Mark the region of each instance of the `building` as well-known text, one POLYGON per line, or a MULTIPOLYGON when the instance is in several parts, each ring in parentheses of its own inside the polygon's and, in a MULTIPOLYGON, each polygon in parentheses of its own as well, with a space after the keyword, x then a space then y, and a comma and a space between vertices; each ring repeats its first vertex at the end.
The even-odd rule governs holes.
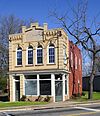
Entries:
MULTIPOLYGON (((94 78, 93 85, 93 91, 99 92, 98 91, 100 92, 100 72, 99 72, 97 73, 96 74, 94 78)), ((82 79, 82 84, 83 88, 82 86, 83 90, 84 91, 88 91, 89 89, 89 80, 90 76, 84 76, 82 79)))
POLYGON ((72 41, 69 41, 69 73, 70 71, 69 76, 69 96, 75 95, 76 97, 77 95, 82 93, 82 58, 80 49, 74 44, 73 43, 72 41))
MULTIPOLYGON (((45 23, 42 28, 38 23, 32 23, 30 27, 28 28, 24 26, 22 28, 22 33, 15 34, 9 35, 9 70, 10 90, 10 101, 18 101, 23 96, 21 95, 26 95, 28 99, 32 98, 33 101, 37 99, 38 96, 42 96, 45 98, 47 95, 51 97, 51 101, 55 102, 58 101, 64 101, 70 98, 71 94, 69 87, 69 79, 69 72, 70 74, 69 67, 69 42, 68 37, 64 30, 59 28, 57 29, 48 29, 48 27, 46 23, 45 23)), ((80 83, 81 85, 81 80, 80 83)))

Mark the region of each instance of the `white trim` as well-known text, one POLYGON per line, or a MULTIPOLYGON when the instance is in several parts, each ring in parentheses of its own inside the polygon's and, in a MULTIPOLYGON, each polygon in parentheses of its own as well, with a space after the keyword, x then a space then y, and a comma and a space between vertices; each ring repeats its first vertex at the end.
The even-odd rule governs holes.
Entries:
POLYGON ((15 80, 13 76, 13 101, 15 101, 15 80))
POLYGON ((48 44, 47 51, 47 64, 55 64, 55 50, 55 46, 51 46, 49 47, 49 46, 48 44), (53 48, 54 48, 54 62, 53 63, 49 63, 49 48, 53 48))
POLYGON ((40 93, 40 89, 39 78, 39 74, 37 74, 37 94, 39 97, 40 93))
POLYGON ((25 95, 25 76, 23 74, 23 95, 25 95))
POLYGON ((55 75, 53 74, 51 74, 51 96, 53 96, 53 102, 55 102, 55 75))
POLYGON ((70 98, 69 93, 69 74, 66 75, 67 81, 67 90, 68 100, 70 98))
POLYGON ((64 73, 62 77, 63 83, 63 101, 65 101, 65 75, 64 73))

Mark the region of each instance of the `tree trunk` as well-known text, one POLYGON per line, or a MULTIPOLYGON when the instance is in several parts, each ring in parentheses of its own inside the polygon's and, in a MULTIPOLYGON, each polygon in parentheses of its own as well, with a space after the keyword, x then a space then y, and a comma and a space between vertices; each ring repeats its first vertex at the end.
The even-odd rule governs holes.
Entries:
POLYGON ((93 57, 93 61, 92 70, 89 81, 89 88, 88 95, 88 99, 93 99, 93 81, 95 76, 96 68, 96 54, 94 52, 93 57))
POLYGON ((94 79, 94 75, 92 73, 92 76, 90 76, 89 83, 89 88, 88 95, 88 99, 92 99, 93 97, 93 80, 91 79, 94 79))

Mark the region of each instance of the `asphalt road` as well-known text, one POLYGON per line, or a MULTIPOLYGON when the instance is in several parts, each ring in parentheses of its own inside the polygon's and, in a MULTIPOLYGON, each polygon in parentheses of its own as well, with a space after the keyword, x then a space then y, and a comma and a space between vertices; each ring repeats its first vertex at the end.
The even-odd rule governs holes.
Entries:
MULTIPOLYGON (((84 105, 67 108, 50 109, 38 110, 19 111, 7 112, 5 113, 9 114, 12 114, 12 116, 100 116, 100 104, 97 104, 93 105, 95 104, 92 104, 88 105, 84 105)), ((4 116, 2 115, 0 115, 0 116, 4 116)))

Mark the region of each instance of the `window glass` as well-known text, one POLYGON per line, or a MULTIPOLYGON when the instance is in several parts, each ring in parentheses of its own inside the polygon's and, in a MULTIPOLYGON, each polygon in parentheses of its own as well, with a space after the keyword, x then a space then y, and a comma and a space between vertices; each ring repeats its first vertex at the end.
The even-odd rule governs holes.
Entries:
POLYGON ((77 55, 75 55, 75 69, 77 69, 77 64, 78 66, 77 59, 77 55))
POLYGON ((27 80, 26 78, 25 83, 25 95, 37 95, 37 80, 27 80))
POLYGON ((19 47, 17 50, 17 65, 22 65, 22 49, 19 47))
POLYGON ((43 63, 43 51, 42 47, 38 47, 37 50, 37 64, 39 64, 43 63))
POLYGON ((64 60, 64 64, 67 64, 67 56, 66 51, 66 47, 67 46, 63 45, 63 54, 64 60))
POLYGON ((39 81, 40 83, 40 95, 51 95, 51 80, 41 80, 39 81))
POLYGON ((73 53, 71 51, 71 67, 73 67, 73 53))
POLYGON ((67 80, 65 80, 65 94, 67 94, 67 80))

